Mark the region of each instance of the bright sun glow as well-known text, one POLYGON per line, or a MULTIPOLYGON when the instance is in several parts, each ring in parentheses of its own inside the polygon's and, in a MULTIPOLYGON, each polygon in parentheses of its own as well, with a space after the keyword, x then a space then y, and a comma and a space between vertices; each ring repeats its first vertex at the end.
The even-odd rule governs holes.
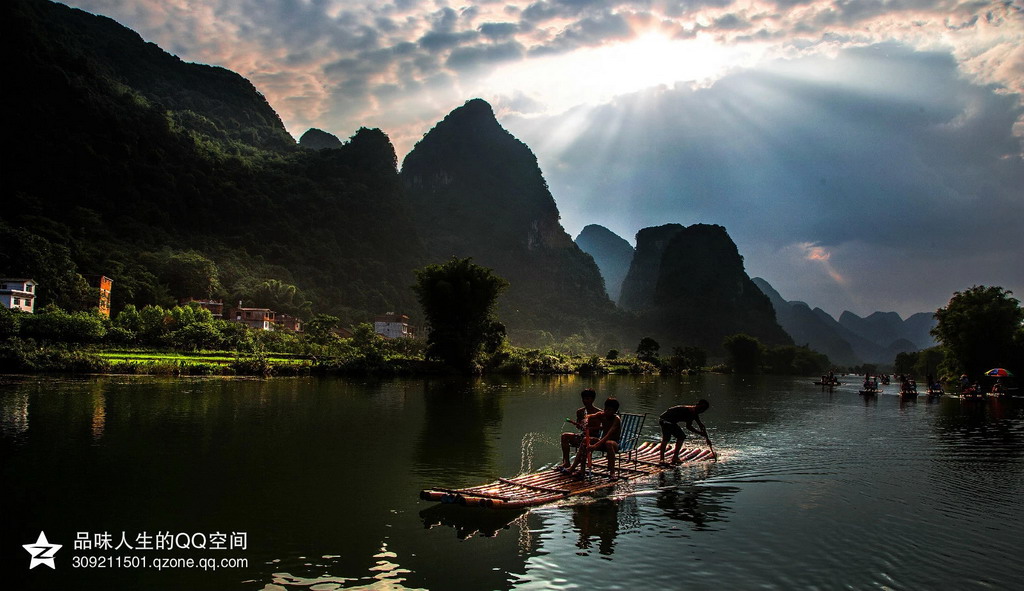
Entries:
POLYGON ((719 78, 730 68, 741 65, 755 57, 756 48, 749 46, 744 50, 717 44, 706 38, 674 40, 658 33, 647 33, 628 42, 555 56, 526 60, 497 69, 484 81, 485 88, 493 93, 508 96, 522 93, 544 104, 549 111, 561 111, 581 103, 595 104, 605 102, 614 97, 661 85, 670 86, 678 82, 701 83, 719 78))

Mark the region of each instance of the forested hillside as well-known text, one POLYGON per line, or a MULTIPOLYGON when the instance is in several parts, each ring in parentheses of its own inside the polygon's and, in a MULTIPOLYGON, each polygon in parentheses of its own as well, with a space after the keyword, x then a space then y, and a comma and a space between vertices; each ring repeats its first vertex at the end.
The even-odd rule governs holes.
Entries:
POLYGON ((4 64, 9 109, 8 138, 18 146, 7 155, 3 183, 6 197, 0 227, 6 247, 0 255, 0 270, 9 275, 31 275, 41 282, 40 305, 52 300, 70 308, 92 299, 68 288, 67 271, 112 276, 114 305, 164 303, 183 297, 217 297, 297 311, 325 310, 353 322, 387 309, 415 310, 416 303, 409 289, 413 269, 426 261, 406 201, 402 198, 394 149, 382 131, 362 129, 342 147, 317 151, 299 148, 261 94, 244 78, 222 68, 184 63, 111 20, 49 2, 18 0, 5 3, 1 27, 10 52, 4 64))

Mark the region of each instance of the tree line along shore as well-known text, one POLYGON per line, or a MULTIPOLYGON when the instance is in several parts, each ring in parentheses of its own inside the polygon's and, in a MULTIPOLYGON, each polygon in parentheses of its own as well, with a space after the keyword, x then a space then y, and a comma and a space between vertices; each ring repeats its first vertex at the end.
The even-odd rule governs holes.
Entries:
MULTIPOLYGON (((342 332, 339 318, 321 313, 304 324, 304 331, 251 329, 244 324, 222 320, 195 303, 171 307, 126 305, 114 315, 101 314, 98 309, 69 312, 52 303, 33 314, 0 306, 0 373, 68 372, 79 373, 284 376, 366 374, 395 375, 444 374, 559 374, 736 372, 745 374, 818 375, 837 369, 867 374, 890 369, 876 367, 834 368, 827 357, 804 346, 767 346, 748 334, 731 334, 722 342, 723 358, 710 359, 707 351, 697 346, 677 346, 666 352, 652 337, 642 337, 634 350, 597 352, 592 338, 576 334, 538 349, 513 346, 495 312, 497 300, 509 283, 492 271, 464 258, 419 268, 414 289, 429 327, 426 338, 386 338, 365 322, 342 332)), ((948 306, 936 311, 937 327, 932 331, 941 344, 928 350, 898 354, 891 369, 901 374, 938 376, 950 381, 964 374, 977 375, 989 366, 1018 367, 1024 355, 1024 311, 1010 292, 998 287, 976 286, 953 295, 948 306)))

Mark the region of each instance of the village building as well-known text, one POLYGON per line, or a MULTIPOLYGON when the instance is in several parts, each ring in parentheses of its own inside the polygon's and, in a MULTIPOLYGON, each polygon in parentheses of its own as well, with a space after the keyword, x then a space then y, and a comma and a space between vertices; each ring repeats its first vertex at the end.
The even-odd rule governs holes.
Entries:
POLYGON ((99 313, 110 318, 111 308, 111 303, 112 279, 102 275, 86 275, 85 278, 91 287, 98 289, 99 293, 98 300, 98 309, 99 313))
POLYGON ((276 315, 275 324, 277 328, 297 332, 302 332, 302 319, 283 313, 276 315))
POLYGON ((415 336, 415 328, 409 325, 409 317, 404 314, 399 314, 392 312, 385 314, 376 316, 374 320, 374 329, 376 333, 388 338, 411 338, 415 336))
POLYGON ((254 329, 261 330, 274 330, 276 317, 275 312, 267 308, 251 308, 239 306, 230 310, 228 320, 231 321, 244 324, 254 329))
POLYGON ((27 278, 0 278, 0 304, 9 309, 18 310, 29 313, 34 313, 34 307, 37 287, 38 283, 31 279, 27 278))
POLYGON ((209 311, 214 319, 224 319, 224 307, 223 300, 215 300, 209 299, 203 300, 199 300, 191 298, 187 298, 179 301, 180 304, 184 306, 194 304, 201 308, 209 311))

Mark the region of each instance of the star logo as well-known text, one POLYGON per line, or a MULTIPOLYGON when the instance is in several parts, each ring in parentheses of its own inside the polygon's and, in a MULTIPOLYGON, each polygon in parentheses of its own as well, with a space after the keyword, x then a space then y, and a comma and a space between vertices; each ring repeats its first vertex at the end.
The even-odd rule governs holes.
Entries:
POLYGON ((48 565, 51 569, 55 569, 54 555, 63 546, 58 544, 51 544, 47 539, 44 532, 41 531, 37 540, 35 543, 22 545, 31 554, 30 570, 41 564, 48 565))

